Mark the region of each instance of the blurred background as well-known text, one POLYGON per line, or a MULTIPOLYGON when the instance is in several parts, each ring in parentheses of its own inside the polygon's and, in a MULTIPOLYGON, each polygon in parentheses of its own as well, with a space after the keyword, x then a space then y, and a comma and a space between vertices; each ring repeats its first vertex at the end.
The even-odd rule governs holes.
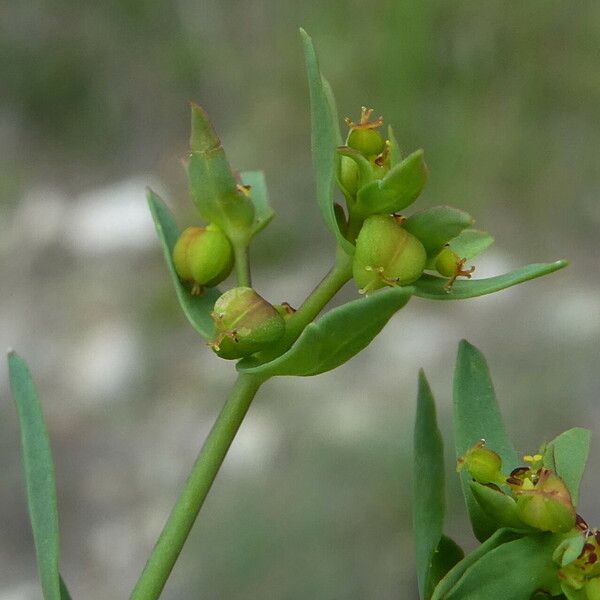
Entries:
MULTIPOLYGON (((188 138, 188 100, 202 104, 212 117, 235 169, 264 169, 277 217, 252 246, 255 286, 267 299, 298 304, 329 267, 334 247, 315 206, 311 168, 308 99, 298 25, 311 32, 343 115, 357 118, 361 104, 372 106, 392 124, 405 151, 424 147, 431 177, 417 209, 445 202, 467 210, 496 237, 496 245, 476 263, 482 277, 530 263, 569 258, 569 269, 493 296, 458 303, 412 300, 365 352, 335 372, 308 379, 276 379, 267 384, 254 402, 164 594, 164 598, 320 600, 416 598, 410 515, 412 425, 418 367, 425 367, 438 402, 448 465, 448 532, 468 548, 474 547, 453 470, 451 382, 457 342, 465 336, 487 355, 505 416, 519 451, 527 452, 570 426, 587 425, 595 431, 591 464, 600 462, 600 272, 598 268, 600 107, 600 2, 544 0, 469 2, 387 0, 318 2, 191 0, 32 0, 3 4, 0 13, 0 348, 13 347, 28 360, 40 391, 55 455, 62 536, 62 571, 76 599, 125 598, 131 590, 195 456, 233 381, 232 365, 213 357, 180 312, 145 203, 144 186, 151 185, 163 194, 182 226, 196 222, 181 164, 188 138)), ((39 600, 33 547, 24 501, 17 420, 3 367, 0 381, 0 600, 39 600)), ((600 526, 600 475, 590 468, 586 478, 581 512, 589 522, 600 526)), ((356 297, 350 285, 340 298, 356 297)))

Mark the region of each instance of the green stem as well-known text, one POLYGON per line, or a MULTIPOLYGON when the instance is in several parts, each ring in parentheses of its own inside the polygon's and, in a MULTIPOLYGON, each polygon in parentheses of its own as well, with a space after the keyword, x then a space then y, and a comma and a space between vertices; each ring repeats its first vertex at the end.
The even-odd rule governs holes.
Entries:
POLYGON ((190 474, 137 583, 129 600, 157 600, 163 589, 215 478, 256 392, 266 379, 246 374, 240 374, 230 395, 204 443, 190 474))
POLYGON ((238 286, 251 287, 251 278, 248 247, 248 244, 244 242, 233 243, 236 277, 238 286))

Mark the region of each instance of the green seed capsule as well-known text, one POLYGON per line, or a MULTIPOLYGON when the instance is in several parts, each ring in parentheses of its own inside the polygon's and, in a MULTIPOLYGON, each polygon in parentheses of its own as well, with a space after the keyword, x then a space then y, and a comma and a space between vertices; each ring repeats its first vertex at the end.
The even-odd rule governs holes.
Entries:
POLYGON ((234 259, 233 251, 230 242, 219 228, 212 224, 205 228, 199 227, 189 227, 180 236, 173 249, 173 262, 176 272, 183 281, 191 281, 194 285, 192 293, 200 293, 202 287, 213 287, 225 279, 230 273, 233 267, 234 259))
POLYGON ((485 442, 482 440, 466 452, 466 454, 458 460, 457 469, 459 472, 465 467, 469 473, 477 482, 482 484, 497 483, 503 483, 505 478, 502 474, 502 460, 499 455, 485 446, 485 442))
POLYGON ((459 257, 449 246, 445 246, 437 256, 435 260, 435 269, 443 276, 449 278, 449 281, 444 286, 449 290, 459 276, 462 276, 470 279, 475 269, 474 265, 468 269, 464 269, 466 259, 459 257))
POLYGON ((227 359, 235 359, 244 357, 259 351, 282 337, 285 331, 285 322, 281 313, 251 288, 247 287, 237 287, 226 292, 216 301, 212 315, 215 322, 217 335, 215 339, 209 344, 218 356, 227 359))
POLYGON ((386 286, 407 285, 417 280, 424 271, 426 260, 426 253, 424 247, 418 239, 401 227, 391 215, 375 215, 366 219, 356 241, 356 250, 353 262, 353 277, 361 293, 367 293, 386 286))
POLYGON ((522 487, 514 492, 517 497, 517 513, 523 522, 542 531, 561 532, 568 532, 575 526, 576 514, 569 491, 563 481, 552 470, 541 468, 536 483, 528 479, 524 480, 522 487))
POLYGON ((374 110, 362 106, 361 113, 361 118, 359 123, 354 123, 347 117, 346 122, 350 128, 347 140, 347 146, 359 151, 366 157, 373 157, 379 155, 384 151, 386 144, 386 139, 376 130, 384 124, 381 116, 373 121, 369 120, 374 110))

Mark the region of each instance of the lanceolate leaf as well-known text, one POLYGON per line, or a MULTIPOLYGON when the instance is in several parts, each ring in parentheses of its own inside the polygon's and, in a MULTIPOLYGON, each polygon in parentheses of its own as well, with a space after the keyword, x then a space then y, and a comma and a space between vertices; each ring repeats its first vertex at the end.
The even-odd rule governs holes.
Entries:
POLYGON ((437 300, 458 300, 477 297, 496 292, 504 289, 556 271, 564 267, 569 263, 562 260, 551 263, 533 264, 496 277, 481 279, 466 280, 461 279, 454 282, 450 290, 444 287, 448 280, 444 278, 426 274, 411 285, 415 288, 414 296, 437 300))
POLYGON ((591 432, 583 428, 573 428, 561 434, 548 444, 547 443, 545 453, 552 452, 552 466, 549 468, 554 468, 558 476, 562 479, 569 490, 573 504, 577 507, 579 491, 579 488, 589 453, 591 438, 591 432))
POLYGON ((269 203, 268 192, 263 171, 245 171, 240 173, 240 177, 243 184, 250 186, 250 196, 255 209, 254 216, 254 223, 252 229, 252 234, 255 235, 263 229, 271 221, 275 214, 269 203))
POLYGON ((441 540, 445 509, 445 487, 443 441, 437 425, 435 402, 424 372, 420 371, 419 376, 416 419, 414 435, 413 496, 413 521, 416 550, 417 576, 420 596, 422 600, 430 598, 433 587, 430 577, 434 554, 441 540))
POLYGON ((513 600, 525 600, 538 590, 543 590, 555 595, 561 592, 557 566, 552 559, 553 551, 561 539, 556 536, 549 534, 527 536, 501 545, 485 554, 470 567, 447 594, 439 596, 440 600, 488 600, 492 599, 513 600))
POLYGON ((516 503, 513 498, 500 491, 493 489, 474 481, 469 481, 470 489, 476 501, 487 517, 490 518, 497 528, 507 527, 520 530, 532 530, 528 526, 524 524, 518 516, 516 503))
POLYGON ((206 288, 201 296, 194 296, 179 279, 172 261, 172 254, 173 248, 180 234, 179 230, 171 213, 159 196, 149 189, 147 195, 148 202, 163 251, 177 296, 184 313, 194 328, 206 339, 212 339, 214 335, 214 323, 210 315, 216 300, 221 294, 217 288, 206 288))
POLYGON ((29 512, 36 552, 41 586, 45 600, 61 600, 61 594, 59 570, 59 534, 54 469, 50 446, 41 408, 35 388, 25 361, 12 351, 8 357, 11 390, 17 407, 21 431, 23 462, 29 512))
POLYGON ((519 535, 508 529, 500 529, 477 548, 457 563, 439 582, 436 587, 432 596, 432 600, 440 600, 445 599, 450 591, 458 582, 468 569, 489 552, 503 544, 518 539, 519 535))
POLYGON ((329 311, 317 321, 308 325, 293 346, 281 356, 267 363, 257 365, 252 359, 244 359, 236 365, 240 371, 263 376, 283 376, 287 375, 304 376, 316 375, 333 369, 346 362, 367 346, 382 329, 391 317, 408 302, 412 292, 411 287, 397 287, 384 290, 370 296, 352 301, 329 311))
POLYGON ((309 87, 311 114, 311 143, 316 182, 316 190, 317 200, 323 217, 327 226, 335 236, 338 242, 349 254, 353 254, 353 246, 341 233, 337 224, 334 212, 333 190, 336 177, 336 163, 337 159, 336 150, 340 143, 339 127, 333 103, 333 95, 328 85, 323 79, 321 75, 315 50, 311 38, 304 30, 300 29, 303 43, 309 87))
MULTIPOLYGON (((459 347, 454 379, 454 426, 457 457, 461 457, 479 440, 484 439, 488 447, 502 457, 504 472, 509 472, 518 465, 518 457, 507 435, 496 399, 485 357, 473 346, 463 339, 459 347)), ((486 539, 498 528, 497 524, 485 514, 473 496, 469 483, 471 478, 464 469, 461 474, 463 489, 475 535, 480 540, 486 539)))

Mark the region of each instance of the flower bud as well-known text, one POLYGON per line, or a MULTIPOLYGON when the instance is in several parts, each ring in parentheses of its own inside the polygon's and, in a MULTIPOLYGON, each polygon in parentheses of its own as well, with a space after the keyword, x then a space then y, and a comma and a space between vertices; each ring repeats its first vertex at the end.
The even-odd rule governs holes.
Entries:
POLYGON ((210 224, 206 228, 198 227, 187 228, 179 237, 173 249, 173 262, 176 272, 183 281, 192 281, 194 286, 191 292, 195 294, 201 293, 201 287, 214 287, 226 278, 231 272, 234 262, 233 250, 228 239, 216 225, 210 224))
POLYGON ((503 483, 504 479, 502 472, 502 459, 497 453, 485 447, 485 442, 482 440, 467 451, 465 455, 458 459, 457 470, 460 471, 465 467, 469 473, 477 482, 482 484, 497 483, 503 483))
POLYGON ((521 488, 514 491, 517 498, 517 511, 522 521, 527 524, 542 531, 561 532, 567 532, 575 526, 576 514, 569 492, 563 481, 551 470, 542 467, 535 484, 529 479, 525 479, 521 488))
POLYGON ((373 291, 386 286, 398 286, 407 285, 418 279, 423 272, 426 261, 426 252, 420 241, 398 224, 393 216, 387 215, 375 215, 366 219, 356 240, 356 249, 353 261, 353 275, 360 292, 365 293, 373 291))
POLYGON ((244 357, 259 351, 282 337, 285 331, 285 321, 281 314, 269 303, 251 288, 247 287, 237 287, 226 292, 218 298, 215 304, 212 316, 216 326, 216 338, 209 344, 218 356, 227 359, 235 359, 244 357))

